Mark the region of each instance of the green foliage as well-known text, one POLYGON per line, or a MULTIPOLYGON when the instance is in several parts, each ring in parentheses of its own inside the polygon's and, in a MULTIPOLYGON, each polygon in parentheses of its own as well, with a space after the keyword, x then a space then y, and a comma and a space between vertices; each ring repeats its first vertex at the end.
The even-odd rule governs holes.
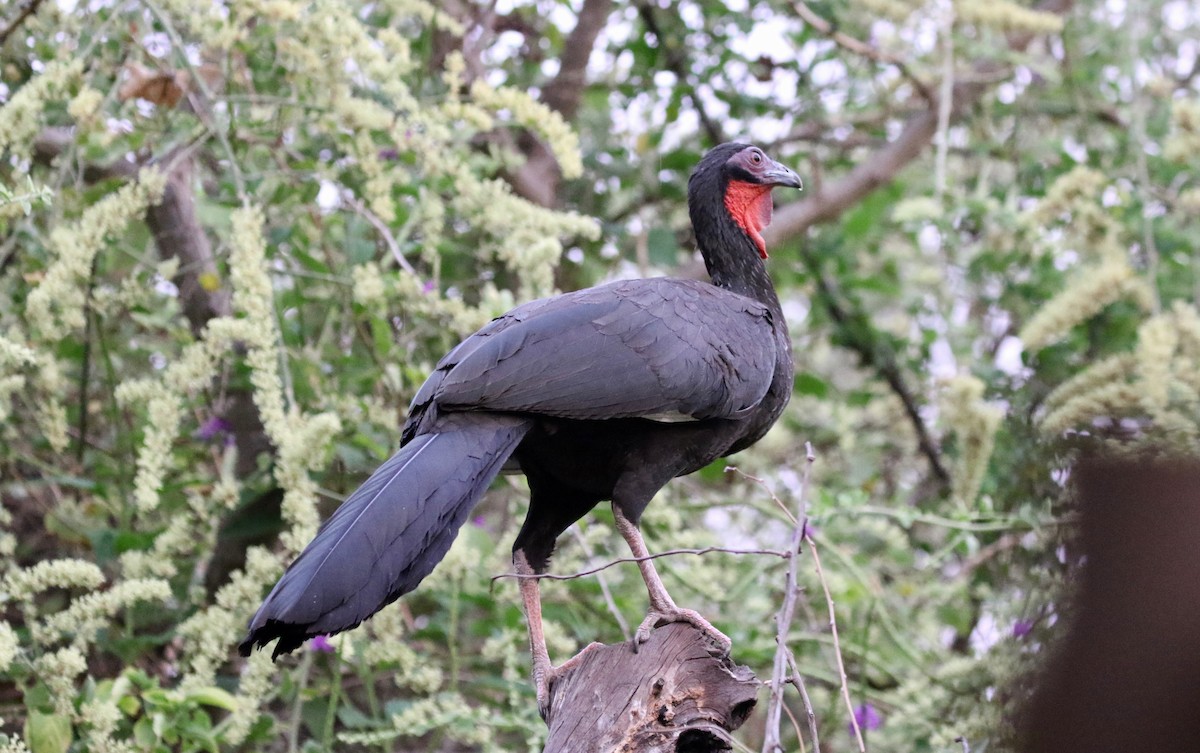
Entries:
MULTIPOLYGON (((1053 18, 1010 2, 872 0, 807 6, 839 32, 885 53, 865 57, 802 20, 792 2, 614 2, 571 124, 535 99, 567 59, 579 3, 467 3, 459 16, 420 0, 372 3, 276 0, 206 4, 171 1, 128 4, 41 3, 27 19, 6 12, 0 98, 0 338, 0 682, 7 683, 3 751, 443 749, 538 750, 543 730, 528 681, 523 617, 509 570, 508 548, 525 509, 521 481, 499 482, 442 564, 421 588, 356 630, 272 664, 264 653, 242 661, 232 650, 259 599, 320 522, 394 447, 401 410, 437 359, 463 335, 521 300, 623 274, 695 273, 684 201, 687 173, 715 139, 755 140, 804 175, 807 201, 867 165, 929 108, 915 80, 936 92, 949 64, 962 88, 988 87, 942 126, 912 164, 817 225, 772 244, 770 263, 790 319, 798 369, 791 407, 776 430, 731 462, 761 485, 718 464, 672 484, 646 512, 651 549, 710 546, 783 549, 792 524, 768 491, 793 505, 808 441, 817 449, 811 511, 827 583, 802 560, 803 605, 787 637, 812 696, 825 751, 852 750, 823 593, 830 586, 853 703, 871 705, 883 722, 865 736, 871 750, 947 750, 963 734, 976 750, 1007 750, 1022 676, 1041 659, 1069 600, 1071 503, 1061 484, 1078 447, 1187 450, 1200 432, 1200 353, 1196 69, 1180 44, 1198 31, 1169 1, 1139 7, 1161 30, 1107 6, 1053 18), (533 134, 559 166, 532 185, 552 185, 551 210, 517 195, 533 134), (197 225, 179 230, 178 191, 197 225), (1025 32, 1041 35, 1026 49, 1011 46, 1025 32)), ((715 553, 660 562, 669 590, 733 637, 736 658, 768 676, 786 563, 778 557, 715 553)), ((646 607, 635 567, 543 587, 551 656, 560 661, 590 641, 618 642, 646 607)), ((625 553, 602 508, 562 540, 554 571, 573 573, 625 553)), ((739 739, 760 748, 762 725, 752 719, 739 739)))

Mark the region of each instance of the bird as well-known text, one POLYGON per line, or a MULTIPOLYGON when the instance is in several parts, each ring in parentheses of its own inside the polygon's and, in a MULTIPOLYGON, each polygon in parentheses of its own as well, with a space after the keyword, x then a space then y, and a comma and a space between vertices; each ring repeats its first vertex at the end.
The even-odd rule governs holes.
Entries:
POLYGON ((649 608, 632 641, 635 651, 656 627, 679 621, 697 626, 727 656, 731 641, 696 611, 679 607, 667 591, 650 557, 638 524, 648 503, 666 483, 756 443, 780 417, 791 395, 794 365, 786 321, 765 264, 768 254, 762 231, 771 220, 773 187, 803 188, 798 174, 748 143, 724 143, 706 152, 687 181, 689 215, 709 281, 662 277, 617 281, 522 304, 473 333, 443 357, 412 399, 398 449, 335 511, 275 585, 251 620, 239 649, 243 657, 277 639, 272 659, 314 637, 351 629, 416 586, 445 555, 473 507, 502 469, 524 473, 530 493, 528 512, 514 542, 512 558, 527 619, 535 690, 540 714, 547 719, 552 684, 589 650, 556 667, 551 663, 543 634, 538 576, 547 570, 557 537, 601 502, 610 501, 616 526, 637 561, 648 592, 649 608))

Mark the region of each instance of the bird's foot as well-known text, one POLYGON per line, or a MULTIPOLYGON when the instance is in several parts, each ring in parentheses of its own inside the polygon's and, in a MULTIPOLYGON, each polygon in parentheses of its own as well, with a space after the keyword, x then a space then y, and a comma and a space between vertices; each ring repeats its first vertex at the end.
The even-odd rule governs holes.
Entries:
POLYGON ((673 606, 667 608, 651 610, 636 631, 633 643, 635 652, 648 640, 653 629, 670 623, 683 622, 693 625, 711 639, 716 645, 722 655, 728 655, 732 647, 732 643, 730 639, 696 611, 673 606))
POLYGON ((543 720, 548 723, 550 708, 550 693, 552 685, 577 666, 588 652, 604 646, 597 642, 592 642, 578 653, 557 667, 547 664, 541 668, 535 665, 533 673, 535 689, 539 713, 543 720))

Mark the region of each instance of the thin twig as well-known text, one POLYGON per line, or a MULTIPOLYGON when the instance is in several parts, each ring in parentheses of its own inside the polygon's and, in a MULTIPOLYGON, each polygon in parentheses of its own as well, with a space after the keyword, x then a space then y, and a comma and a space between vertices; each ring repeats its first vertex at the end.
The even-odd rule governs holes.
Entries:
MULTIPOLYGON (((623 639, 628 642, 631 638, 631 633, 626 619, 617 607, 606 579, 603 575, 598 573, 596 579, 601 591, 607 607, 620 628, 623 639)), ((578 523, 571 526, 570 530, 580 547, 588 558, 594 557, 594 553, 580 529, 578 523)))
POLYGON ((819 753, 819 739, 817 722, 814 707, 801 674, 800 673, 793 654, 789 648, 788 653, 788 660, 791 673, 790 681, 797 689, 801 696, 808 720, 808 725, 815 752, 819 753))
POLYGON ((207 113, 202 114, 198 107, 196 111, 197 116, 205 126, 216 138, 218 143, 229 161, 228 168, 240 201, 245 207, 249 202, 249 195, 233 148, 226 132, 230 123, 227 119, 223 122, 217 122, 215 103, 215 98, 204 77, 186 54, 186 46, 165 12, 150 0, 142 0, 142 4, 160 23, 172 44, 172 50, 177 58, 182 61, 191 74, 193 84, 203 97, 207 106, 207 113), (213 122, 205 122, 209 117, 213 122))
POLYGON ((1146 197, 1151 195, 1150 187, 1152 183, 1149 172, 1146 151, 1143 145, 1147 143, 1145 101, 1143 89, 1137 84, 1136 66, 1139 60, 1139 51, 1144 25, 1139 13, 1126 20, 1128 27, 1127 44, 1130 69, 1130 80, 1133 84, 1130 106, 1131 114, 1131 146, 1135 155, 1136 178, 1143 197, 1140 215, 1147 274, 1155 312, 1162 310, 1157 281, 1160 255, 1156 245, 1152 215, 1146 197))
POLYGON ((789 556, 787 552, 765 549, 740 549, 721 547, 706 547, 704 548, 688 548, 674 549, 638 557, 617 558, 601 566, 567 575, 559 575, 543 573, 524 574, 512 572, 502 573, 492 577, 493 582, 503 578, 526 579, 571 580, 595 574, 619 564, 628 563, 636 563, 679 554, 702 555, 710 553, 722 553, 740 555, 769 555, 787 559, 789 556))
POLYGON ((964 735, 959 737, 955 738, 955 742, 959 742, 962 747, 963 753, 970 753, 970 746, 968 740, 964 735))
POLYGON ((899 72, 917 91, 923 99, 932 104, 936 100, 929 86, 913 73, 905 62, 899 58, 874 47, 838 30, 835 25, 817 14, 802 0, 793 3, 793 7, 802 20, 845 50, 883 64, 895 67, 899 72))
MULTIPOLYGON (((812 466, 815 457, 811 444, 806 442, 806 463, 799 492, 793 530, 788 551, 788 564, 784 600, 776 616, 776 649, 770 688, 764 741, 762 749, 763 753, 775 753, 783 750, 780 741, 780 728, 784 686, 788 673, 787 663, 788 653, 787 639, 800 589, 798 583, 798 554, 807 529, 807 502, 812 466)), ((819 741, 813 737, 814 751, 819 752, 819 741)))
POLYGON ((297 753, 299 749, 299 736, 303 718, 303 701, 306 696, 306 691, 313 663, 313 651, 305 650, 303 654, 298 672, 299 678, 297 684, 297 690, 285 736, 288 753, 297 753))
POLYGON ((841 690, 849 715, 851 726, 857 742, 860 753, 865 753, 866 749, 862 734, 856 718, 848 686, 848 681, 841 650, 835 615, 835 605, 821 565, 817 546, 811 535, 805 535, 805 542, 809 545, 816 572, 825 594, 829 616, 829 621, 841 686, 841 690))
POLYGON ((27 18, 36 13, 43 1, 44 0, 29 0, 24 7, 19 10, 15 18, 4 27, 0 32, 0 45, 4 44, 8 38, 27 18))
POLYGON ((87 285, 84 310, 85 320, 85 327, 82 358, 79 380, 79 439, 76 452, 76 460, 79 465, 83 463, 87 442, 89 416, 88 403, 92 357, 92 342, 95 326, 95 318, 91 310, 99 260, 99 254, 92 258, 87 285))
POLYGON ((900 401, 916 435, 917 445, 928 461, 940 489, 950 488, 951 477, 942 460, 940 450, 924 420, 916 397, 907 383, 894 353, 878 341, 875 330, 867 316, 849 305, 847 299, 824 272, 820 259, 807 246, 801 245, 801 259, 810 272, 817 286, 818 298, 835 324, 848 337, 845 346, 857 353, 863 365, 874 370, 877 376, 885 381, 900 401))
POLYGON ((804 742, 799 722, 789 706, 785 703, 782 708, 791 723, 800 747, 800 753, 807 753, 807 749, 804 742))
MULTIPOLYGON (((757 484, 763 489, 794 526, 798 522, 795 516, 769 487, 764 479, 744 472, 735 466, 725 466, 725 472, 733 472, 757 484)), ((806 442, 806 447, 810 453, 811 451, 806 442)))
POLYGON ((406 258, 397 240, 386 223, 357 198, 349 189, 343 189, 340 199, 356 213, 365 219, 381 235, 398 265, 406 272, 416 275, 416 271, 406 258))
POLYGON ((702 128, 713 145, 720 144, 726 140, 720 124, 710 116, 702 99, 697 92, 696 87, 689 84, 691 77, 691 67, 685 47, 667 38, 657 21, 656 12, 657 4, 643 0, 635 5, 648 31, 657 38, 659 49, 665 52, 666 68, 676 75, 678 86, 683 87, 696 112, 702 128))
POLYGON ((942 32, 942 41, 944 48, 942 78, 937 106, 937 132, 935 162, 935 192, 937 201, 943 201, 946 185, 947 159, 949 148, 949 138, 948 134, 951 117, 955 75, 953 28, 955 16, 955 10, 949 0, 945 0, 943 10, 945 16, 942 32))

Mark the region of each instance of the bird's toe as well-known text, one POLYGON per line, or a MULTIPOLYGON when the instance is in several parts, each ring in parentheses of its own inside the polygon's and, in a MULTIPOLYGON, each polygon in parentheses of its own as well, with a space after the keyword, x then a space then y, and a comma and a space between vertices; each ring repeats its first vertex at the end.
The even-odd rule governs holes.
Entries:
POLYGON ((722 632, 701 615, 694 610, 675 607, 670 609, 656 610, 651 610, 636 631, 633 643, 633 647, 635 652, 648 640, 653 629, 665 625, 677 622, 682 622, 692 625, 705 634, 715 645, 721 655, 728 655, 732 647, 732 641, 722 632))

